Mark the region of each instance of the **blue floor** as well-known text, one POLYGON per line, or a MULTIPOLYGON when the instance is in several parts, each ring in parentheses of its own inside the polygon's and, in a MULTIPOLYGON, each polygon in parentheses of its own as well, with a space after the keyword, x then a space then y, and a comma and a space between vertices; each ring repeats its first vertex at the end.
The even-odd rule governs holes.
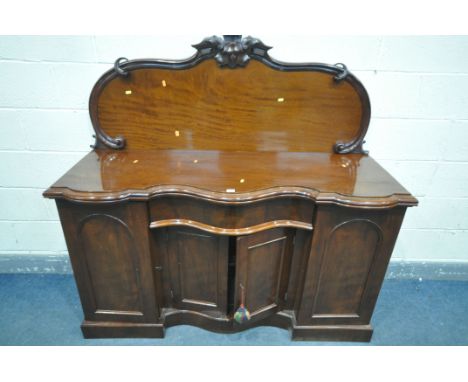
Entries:
MULTIPOLYGON (((187 326, 180 326, 166 329, 166 339, 109 339, 83 340, 79 326, 83 318, 80 303, 72 275, 0 274, 0 345, 325 345, 347 345, 356 343, 300 342, 291 342, 288 331, 270 327, 255 328, 241 333, 227 335, 212 333, 198 328, 187 326)), ((442 281, 386 280, 381 292, 372 321, 375 331, 370 345, 468 345, 468 281, 442 281)))

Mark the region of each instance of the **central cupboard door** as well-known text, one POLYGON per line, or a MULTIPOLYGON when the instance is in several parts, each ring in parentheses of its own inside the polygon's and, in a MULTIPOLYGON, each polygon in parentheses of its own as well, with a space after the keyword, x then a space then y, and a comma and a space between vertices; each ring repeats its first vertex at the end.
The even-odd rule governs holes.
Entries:
POLYGON ((287 228, 276 228, 237 238, 236 280, 235 309, 241 304, 242 288, 245 294, 245 307, 250 311, 251 319, 260 319, 281 310, 285 300, 288 283, 290 266, 293 249, 293 238, 294 230, 287 228))
POLYGON ((215 235, 188 228, 175 228, 168 231, 168 249, 170 269, 171 289, 173 304, 176 308, 202 312, 219 315, 227 315, 227 287, 228 265, 228 237, 215 235))
POLYGON ((215 317, 231 317, 241 302, 241 285, 243 286, 245 297, 245 306, 250 311, 252 319, 261 319, 282 309, 285 300, 293 250, 293 239, 295 230, 287 228, 277 228, 239 237, 218 235, 191 228, 174 227, 167 230, 167 259, 169 267, 169 277, 171 301, 174 308, 205 313, 215 317))

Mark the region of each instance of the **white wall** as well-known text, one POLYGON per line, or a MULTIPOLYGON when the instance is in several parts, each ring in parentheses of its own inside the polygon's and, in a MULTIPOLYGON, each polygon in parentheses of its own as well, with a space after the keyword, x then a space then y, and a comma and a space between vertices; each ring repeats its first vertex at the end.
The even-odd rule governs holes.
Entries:
MULTIPOLYGON (((394 259, 468 261, 468 37, 309 37, 259 36, 266 44, 274 46, 271 55, 283 61, 311 61, 331 63, 343 62, 360 78, 369 91, 372 105, 372 117, 366 147, 374 157, 420 199, 420 206, 409 210, 393 256, 394 259)), ((41 197, 41 192, 86 153, 93 142, 87 107, 89 93, 97 78, 120 56, 131 58, 155 57, 160 58, 185 58, 195 52, 189 45, 200 41, 205 35, 167 37, 111 37, 77 36, 73 37, 5 36, 0 39, 0 254, 66 254, 66 248, 54 203, 41 197)))

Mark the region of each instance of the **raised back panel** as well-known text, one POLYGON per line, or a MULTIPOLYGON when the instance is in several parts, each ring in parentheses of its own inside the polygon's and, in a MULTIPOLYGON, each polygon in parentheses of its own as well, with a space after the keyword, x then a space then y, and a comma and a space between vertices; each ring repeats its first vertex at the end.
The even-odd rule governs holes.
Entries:
POLYGON ((182 149, 235 151, 354 152, 362 152, 362 141, 368 125, 370 109, 367 93, 359 81, 342 66, 319 64, 285 64, 274 60, 267 54, 268 48, 256 39, 246 38, 231 41, 221 39, 197 44, 198 54, 185 61, 136 60, 119 64, 100 79, 93 90, 90 101, 91 116, 97 135, 97 146, 121 149, 182 149))

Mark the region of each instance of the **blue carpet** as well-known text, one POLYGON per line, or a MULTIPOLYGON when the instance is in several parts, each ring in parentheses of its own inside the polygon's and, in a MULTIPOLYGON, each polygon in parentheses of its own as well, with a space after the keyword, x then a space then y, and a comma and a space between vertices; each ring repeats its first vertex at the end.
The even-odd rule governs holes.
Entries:
MULTIPOLYGON (((83 317, 75 284, 72 275, 42 274, 0 274, 0 345, 333 345, 357 345, 357 343, 315 342, 292 342, 288 331, 271 327, 260 327, 239 333, 227 335, 213 333, 191 326, 179 326, 166 329, 166 339, 100 339, 84 340, 79 327, 83 317)), ((372 321, 375 331, 370 345, 468 345, 468 281, 446 281, 386 280, 381 292, 372 321)))

